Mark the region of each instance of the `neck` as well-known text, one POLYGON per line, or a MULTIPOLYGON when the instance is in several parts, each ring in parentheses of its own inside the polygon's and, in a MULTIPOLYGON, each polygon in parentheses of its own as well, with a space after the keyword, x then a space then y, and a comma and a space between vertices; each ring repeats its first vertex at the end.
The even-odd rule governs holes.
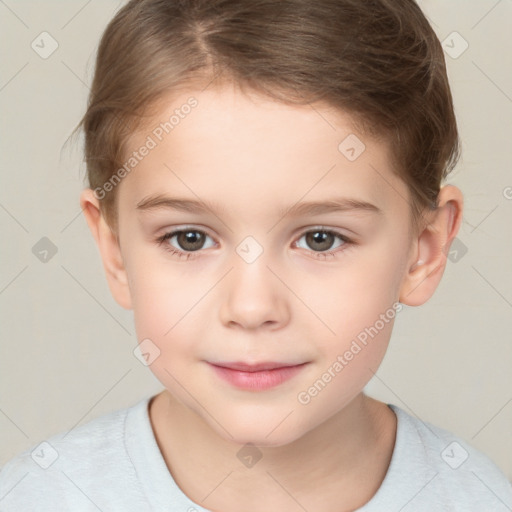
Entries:
POLYGON ((337 512, 354 510, 369 501, 381 484, 389 465, 394 445, 396 426, 396 416, 386 405, 360 394, 342 410, 317 427, 291 443, 275 447, 258 447, 261 458, 254 466, 245 468, 235 456, 242 446, 219 436, 202 418, 172 397, 166 390, 151 400, 149 411, 156 439, 168 468, 177 484, 188 497, 198 504, 211 510, 258 512, 262 510, 315 510, 323 512, 337 512))

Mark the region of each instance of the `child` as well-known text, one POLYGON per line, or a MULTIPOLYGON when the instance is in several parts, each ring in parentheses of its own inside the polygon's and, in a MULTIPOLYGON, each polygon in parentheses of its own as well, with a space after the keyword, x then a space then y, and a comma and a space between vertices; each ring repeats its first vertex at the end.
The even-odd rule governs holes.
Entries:
POLYGON ((82 191, 81 206, 100 251, 111 292, 122 308, 133 309, 140 356, 166 388, 161 393, 51 439, 11 460, 0 473, 0 508, 3 512, 73 510, 262 512, 499 511, 512 510, 512 489, 507 479, 489 459, 450 433, 407 414, 403 409, 368 398, 362 391, 384 358, 395 317, 405 305, 421 305, 433 295, 445 268, 447 251, 460 226, 463 198, 456 186, 440 185, 458 158, 458 136, 441 45, 414 0, 132 0, 117 13, 102 38, 87 112, 82 121, 90 189, 82 191))

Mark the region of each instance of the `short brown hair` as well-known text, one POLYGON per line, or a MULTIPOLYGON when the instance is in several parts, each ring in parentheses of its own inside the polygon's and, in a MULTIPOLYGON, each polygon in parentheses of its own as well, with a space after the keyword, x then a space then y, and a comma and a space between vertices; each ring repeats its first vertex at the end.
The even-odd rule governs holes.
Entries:
MULTIPOLYGON (((122 164, 128 138, 141 126, 144 117, 164 96, 189 84, 221 78, 284 103, 299 104, 322 102, 348 113, 366 133, 382 137, 389 142, 395 171, 409 187, 414 219, 427 207, 435 207, 441 183, 459 158, 459 140, 442 47, 425 16, 413 0, 132 0, 121 8, 108 25, 99 44, 93 81, 86 113, 77 128, 83 128, 85 135, 85 155, 89 185, 93 189, 103 186, 122 164)), ((115 190, 101 200, 102 212, 112 228, 117 226, 115 190)))

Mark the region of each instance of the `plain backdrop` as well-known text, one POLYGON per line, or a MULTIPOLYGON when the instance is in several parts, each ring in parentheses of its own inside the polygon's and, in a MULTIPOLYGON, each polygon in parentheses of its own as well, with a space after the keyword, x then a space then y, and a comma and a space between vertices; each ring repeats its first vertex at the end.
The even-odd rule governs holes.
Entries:
MULTIPOLYGON (((129 406, 163 388, 153 375, 132 353, 137 343, 131 312, 120 308, 109 293, 98 251, 79 207, 79 194, 84 185, 85 168, 81 152, 81 140, 65 145, 66 140, 84 112, 98 41, 107 23, 123 2, 99 0, 63 1, 47 0, 43 2, 6 0, 0 2, 0 28, 2 63, 0 79, 1 178, 0 197, 1 252, 0 291, 1 319, 0 384, 0 464, 55 433, 65 431, 111 411, 129 406), (48 56, 53 44, 59 46, 48 56)), ((449 182, 461 187, 465 197, 464 221, 441 284, 431 301, 420 308, 407 308, 398 315, 390 348, 380 369, 366 389, 369 394, 381 400, 398 405, 415 416, 454 432, 492 458, 512 480, 512 158, 512 47, 510 36, 512 5, 511 0, 424 0, 420 2, 441 41, 445 41, 447 63, 463 147, 463 156, 449 182)))

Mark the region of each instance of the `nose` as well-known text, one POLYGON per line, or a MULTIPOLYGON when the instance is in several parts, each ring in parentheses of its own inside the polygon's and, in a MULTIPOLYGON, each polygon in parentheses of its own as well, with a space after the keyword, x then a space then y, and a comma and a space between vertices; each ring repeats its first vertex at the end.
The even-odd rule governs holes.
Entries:
POLYGON ((287 294, 287 289, 275 274, 277 273, 264 254, 250 264, 237 256, 233 260, 233 269, 223 282, 222 301, 220 309, 220 319, 223 325, 233 328, 237 326, 241 328, 253 330, 263 328, 275 330, 283 327, 289 322, 290 312, 287 294))

